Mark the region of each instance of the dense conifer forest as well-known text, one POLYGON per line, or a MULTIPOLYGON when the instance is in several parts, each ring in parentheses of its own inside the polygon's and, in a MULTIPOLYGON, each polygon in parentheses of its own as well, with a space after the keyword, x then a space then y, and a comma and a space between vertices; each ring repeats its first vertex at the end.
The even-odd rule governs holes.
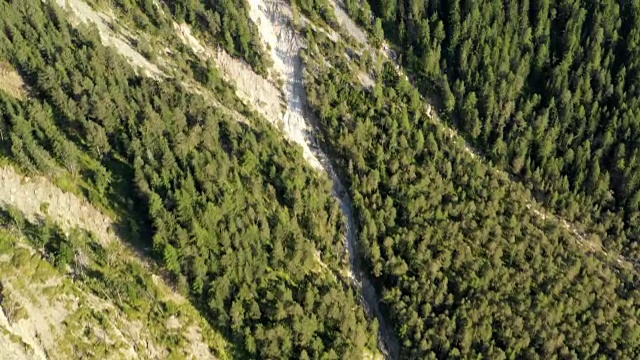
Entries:
MULTIPOLYGON (((301 149, 283 138, 284 134, 241 98, 211 58, 199 57, 175 31, 184 24, 213 52, 222 49, 274 84, 282 84, 258 23, 251 20, 252 3, 242 0, 88 0, 89 5, 118 20, 109 25, 160 71, 148 77, 112 47, 104 46, 99 28, 74 20, 53 1, 0 0, 0 72, 15 71, 25 84, 18 97, 0 88, 0 165, 10 164, 25 176, 44 176, 117 219, 119 233, 146 261, 153 262, 170 283, 225 340, 205 334, 215 356, 243 359, 368 359, 380 354, 384 333, 375 317, 382 318, 399 341, 399 359, 640 359, 640 300, 638 259, 640 255, 640 72, 640 1, 519 0, 515 1, 344 0, 345 11, 369 32, 367 41, 350 39, 332 0, 288 0, 293 15, 289 25, 301 38, 305 96, 300 95, 316 151, 326 151, 334 178, 307 165, 301 149), (363 261, 363 275, 373 283, 382 315, 372 314, 348 264, 347 235, 357 233, 354 250, 363 261), (354 211, 344 211, 337 200, 347 197, 354 211)), ((49 218, 39 224, 25 219, 16 208, 0 204, 0 249, 7 250, 25 240, 62 274, 76 273, 79 250, 92 254, 94 275, 84 279, 91 291, 118 298, 119 310, 144 314, 155 325, 177 309, 164 302, 155 307, 150 304, 158 295, 144 266, 123 262, 112 272, 109 249, 90 245, 95 235, 87 231, 65 232, 49 218)), ((188 344, 186 338, 158 335, 165 347, 188 344)))
POLYGON ((630 263, 624 265, 596 250, 592 239, 582 240, 555 219, 540 215, 528 190, 469 152, 430 116, 417 90, 398 74, 390 61, 382 67, 372 88, 364 89, 352 70, 354 64, 343 56, 347 49, 317 34, 314 38, 322 45, 307 54, 307 90, 311 107, 317 116, 325 133, 325 141, 333 150, 338 163, 348 180, 358 218, 361 250, 367 259, 370 271, 376 277, 385 307, 402 344, 402 358, 444 358, 538 359, 545 358, 638 358, 640 343, 640 326, 637 322, 638 296, 638 274, 630 263), (324 61, 330 62, 333 67, 322 67, 324 61))
MULTIPOLYGON (((127 220, 132 236, 162 260, 179 290, 188 293, 212 324, 232 338, 240 358, 352 358, 376 346, 375 325, 368 322, 352 288, 345 285, 341 276, 344 219, 331 195, 331 185, 304 164, 299 150, 287 146, 275 131, 256 118, 247 124, 208 104, 206 99, 189 91, 186 84, 169 78, 161 82, 140 76, 113 50, 102 45, 94 28, 73 29, 60 9, 43 2, 4 1, 0 3, 0 58, 7 60, 25 79, 31 95, 22 101, 0 91, 0 148, 3 155, 16 161, 24 171, 32 174, 68 171, 92 202, 114 208, 127 220)), ((210 87, 225 87, 212 71, 203 78, 210 87)), ((62 262, 69 262, 67 252, 55 252, 62 262)), ((240 103, 232 97, 219 99, 228 104, 240 103)), ((251 119, 253 115, 238 104, 238 109, 251 119)))
MULTIPOLYGON (((594 224, 600 228, 607 248, 635 257, 639 257, 640 183, 639 127, 638 46, 640 4, 636 1, 579 1, 567 0, 471 1, 372 0, 367 3, 379 18, 387 36, 398 51, 401 62, 408 68, 423 91, 439 98, 443 112, 481 152, 499 166, 515 175, 536 193, 536 197, 568 218, 594 224)), ((355 1, 348 1, 354 14, 363 22, 370 23, 355 1)))

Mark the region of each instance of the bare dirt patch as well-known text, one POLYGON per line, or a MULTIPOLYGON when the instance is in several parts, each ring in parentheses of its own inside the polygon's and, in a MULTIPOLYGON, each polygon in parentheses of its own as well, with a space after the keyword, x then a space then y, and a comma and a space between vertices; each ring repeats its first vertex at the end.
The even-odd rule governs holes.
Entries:
POLYGON ((222 49, 212 49, 203 45, 196 37, 192 35, 190 27, 186 24, 179 24, 173 23, 179 38, 198 56, 203 59, 212 59, 216 64, 217 68, 221 70, 224 79, 236 86, 236 93, 240 99, 247 103, 262 114, 268 120, 275 123, 282 116, 282 112, 280 92, 275 85, 266 79, 254 72, 246 62, 232 57, 222 49))
POLYGON ((89 5, 80 0, 50 0, 55 2, 64 9, 70 10, 77 20, 83 23, 92 23, 96 26, 104 45, 113 47, 135 67, 141 70, 147 75, 154 78, 158 78, 163 75, 161 70, 154 64, 147 60, 144 56, 134 49, 128 41, 120 35, 112 31, 109 24, 114 23, 114 19, 102 13, 94 11, 89 5))
POLYGON ((189 326, 185 334, 185 335, 189 342, 190 353, 193 359, 214 359, 204 341, 201 333, 201 329, 195 326, 189 326))
MULTIPOLYGON (((16 264, 14 268, 5 269, 2 285, 4 292, 20 305, 24 314, 19 320, 12 320, 6 316, 6 312, 0 310, 0 333, 5 333, 9 339, 31 355, 19 358, 24 359, 31 358, 44 359, 48 357, 63 358, 73 344, 86 343, 88 334, 92 333, 107 345, 119 344, 115 349, 118 358, 134 359, 138 357, 133 347, 133 336, 140 336, 140 332, 133 334, 129 333, 131 326, 127 326, 119 320, 125 317, 108 301, 87 293, 67 279, 57 276, 45 278, 56 271, 35 252, 31 252, 30 259, 16 264), (75 314, 86 309, 96 312, 102 312, 107 309, 116 314, 100 324, 89 322, 78 323, 75 314), (81 329, 77 331, 70 331, 70 327, 81 329), (128 332, 126 337, 119 329, 128 332)), ((20 247, 24 249, 27 245, 21 242, 20 247)), ((1 349, 0 358, 5 359, 1 349)))
POLYGON ((274 62, 274 69, 276 73, 283 81, 282 90, 287 103, 287 107, 282 120, 283 129, 287 138, 301 146, 303 150, 303 155, 309 164, 316 169, 323 169, 323 159, 326 164, 326 156, 320 152, 313 150, 317 142, 314 136, 312 127, 310 122, 305 120, 304 113, 306 98, 303 81, 303 71, 302 62, 299 53, 303 46, 303 41, 292 26, 293 22, 291 9, 285 2, 277 0, 249 0, 250 9, 249 15, 254 23, 258 25, 262 39, 274 62))
POLYGON ((114 222, 86 201, 70 193, 64 192, 52 184, 44 177, 27 178, 17 173, 10 167, 2 167, 0 171, 0 205, 10 205, 21 211, 32 223, 48 216, 54 221, 68 234, 74 228, 81 228, 95 234, 102 244, 107 244, 111 241, 114 222))
POLYGON ((62 323, 69 313, 64 303, 56 301, 49 301, 35 288, 29 288, 27 293, 24 292, 25 289, 19 289, 6 280, 2 285, 11 291, 12 296, 26 311, 27 317, 19 320, 11 324, 8 323, 0 325, 4 325, 17 335, 34 350, 35 354, 46 354, 45 349, 52 349, 56 347, 56 338, 62 334, 58 331, 62 328, 62 323))
MULTIPOLYGON (((30 353, 22 346, 21 341, 16 338, 12 338, 11 334, 7 329, 7 333, 0 331, 0 358, 4 360, 11 360, 40 359, 45 359, 41 357, 36 357, 30 353)), ((0 328, 2 325, 2 320, 4 316, 0 308, 0 328)))
POLYGON ((363 87, 369 89, 374 87, 375 86, 375 82, 372 77, 368 74, 364 72, 359 72, 358 74, 358 78, 360 82, 363 87))
POLYGON ((21 77, 16 71, 12 69, 10 65, 4 62, 0 61, 0 90, 4 90, 10 95, 17 98, 23 98, 25 91, 25 85, 21 77))

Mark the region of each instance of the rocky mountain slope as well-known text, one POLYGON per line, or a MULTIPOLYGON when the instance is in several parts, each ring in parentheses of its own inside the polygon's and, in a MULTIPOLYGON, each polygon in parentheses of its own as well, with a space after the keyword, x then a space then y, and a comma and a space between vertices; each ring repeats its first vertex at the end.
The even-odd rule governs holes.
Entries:
MULTIPOLYGON (((227 357, 227 346, 210 327, 202 328, 201 320, 184 299, 164 284, 160 277, 151 274, 160 270, 140 258, 145 253, 124 245, 129 241, 118 237, 120 220, 114 221, 83 199, 68 192, 79 190, 74 184, 65 192, 57 186, 68 184, 63 177, 75 184, 77 177, 67 173, 67 169, 57 169, 54 177, 60 184, 55 184, 40 176, 32 178, 17 173, 9 164, 2 171, 3 191, 0 198, 7 213, 5 242, 7 251, 19 246, 29 249, 32 261, 23 265, 27 268, 45 268, 58 265, 47 249, 36 249, 36 242, 22 236, 23 224, 32 230, 54 228, 68 241, 79 232, 90 238, 90 243, 110 254, 106 264, 99 253, 75 250, 73 264, 61 265, 59 276, 53 285, 46 278, 42 286, 34 284, 34 288, 16 283, 16 279, 8 274, 2 279, 7 299, 20 299, 13 302, 6 300, 8 315, 3 323, 7 357, 63 358, 71 353, 88 357, 164 358, 185 356, 194 358, 227 357), (132 266, 145 277, 154 279, 154 291, 146 290, 151 308, 134 309, 154 318, 153 322, 142 324, 135 320, 139 313, 124 313, 122 307, 130 301, 128 295, 95 293, 100 286, 84 277, 87 269, 78 270, 78 260, 88 268, 94 265, 104 271, 115 271, 114 277, 125 277, 125 271, 132 266), (88 311, 101 322, 97 335, 90 333, 96 327, 87 319, 78 320, 77 309, 88 311), (63 287, 64 291, 57 297, 48 298, 33 289, 63 287), (85 347, 100 336, 105 348, 98 352, 85 347), (27 314, 17 320, 13 315, 15 302, 21 303, 20 309, 27 314), (49 324, 47 331, 32 322, 42 321, 49 324), (42 304, 39 311, 29 301, 30 297, 42 304), (177 343, 170 346, 165 342, 172 337, 177 343), (97 314, 115 312, 114 317, 97 314), (163 306, 171 309, 166 315, 163 306), (159 333, 159 328, 171 331, 159 333), (82 323, 80 330, 73 328, 82 323)), ((210 48, 191 34, 190 26, 167 15, 167 20, 172 22, 175 33, 168 36, 183 42, 191 51, 192 59, 206 63, 211 62, 235 90, 237 96, 266 120, 282 130, 288 139, 302 146, 304 158, 314 167, 321 170, 326 167, 336 182, 334 194, 348 216, 346 235, 349 249, 353 248, 353 221, 345 195, 326 158, 318 149, 302 114, 304 110, 304 93, 298 48, 275 49, 278 43, 268 37, 274 34, 261 32, 269 46, 283 56, 288 65, 283 65, 279 56, 274 58, 276 65, 271 78, 267 79, 253 71, 247 64, 228 55, 224 50, 210 48), (284 81, 283 89, 279 91, 279 81, 284 81)), ((117 12, 78 0, 64 1, 56 1, 74 27, 95 27, 103 44, 115 50, 142 75, 159 81, 179 76, 185 90, 205 97, 211 104, 245 124, 252 123, 235 109, 221 103, 211 89, 201 86, 192 74, 184 73, 175 62, 184 60, 174 56, 179 52, 167 47, 151 61, 134 48, 142 37, 153 43, 164 41, 119 22, 117 12)), ((20 76, 7 65, 3 69, 1 85, 14 97, 25 96, 20 76)), ((294 44, 298 36, 284 23, 280 23, 279 36, 288 36, 286 44, 294 44)), ((271 3, 271 21, 284 10, 271 3)), ((16 255, 9 252, 2 257, 9 266, 16 255)), ((267 6, 262 4, 252 4, 251 15, 255 14, 257 7, 267 6)), ((324 269, 330 270, 319 255, 318 259, 324 269)), ((365 351, 362 357, 374 356, 365 351)), ((90 245, 81 240, 82 247, 90 245)))
POLYGON ((469 356, 533 358, 540 355, 630 357, 640 336, 635 318, 637 273, 635 259, 605 250, 595 228, 571 222, 542 206, 525 186, 483 158, 455 129, 439 118, 440 104, 421 95, 384 38, 379 20, 372 16, 367 2, 354 11, 354 2, 265 0, 204 2, 181 0, 51 0, 41 3, 1 1, 0 44, 0 359, 129 358, 133 359, 282 358, 323 359, 346 358, 443 358, 469 356), (358 26, 347 14, 360 14, 369 32, 358 26), (601 285, 600 301, 592 296, 601 285), (622 329, 630 338, 621 341, 622 329))

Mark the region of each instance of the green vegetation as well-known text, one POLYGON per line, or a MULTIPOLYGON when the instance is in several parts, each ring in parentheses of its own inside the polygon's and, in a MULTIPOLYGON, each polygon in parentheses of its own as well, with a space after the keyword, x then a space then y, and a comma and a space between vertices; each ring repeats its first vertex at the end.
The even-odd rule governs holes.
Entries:
POLYGON ((310 46, 306 55, 308 99, 325 133, 325 138, 349 184, 358 222, 361 250, 376 281, 389 317, 402 344, 403 358, 488 358, 492 359, 589 358, 636 359, 640 354, 640 325, 637 320, 640 295, 637 289, 638 273, 618 267, 617 258, 610 259, 600 252, 589 254, 570 232, 557 221, 537 215, 528 205, 535 206, 528 191, 466 152, 463 144, 456 143, 441 126, 429 118, 418 93, 406 80, 399 78, 393 65, 387 62, 376 76, 377 83, 371 90, 363 90, 349 69, 352 64, 343 55, 348 50, 316 35, 318 47, 310 46), (326 60, 333 66, 322 66, 326 60))
MULTIPOLYGON (((259 74, 267 74, 267 67, 270 66, 269 57, 265 55, 256 26, 249 20, 246 0, 207 0, 203 1, 185 0, 171 0, 166 2, 168 8, 178 22, 185 22, 191 25, 207 38, 212 37, 216 42, 224 47, 230 54, 243 57, 259 74)), ((148 2, 151 0, 138 0, 148 2)))
MULTIPOLYGON (((82 357, 87 358, 102 358, 116 355, 132 345, 124 342, 147 340, 146 345, 138 347, 139 356, 151 358, 150 351, 166 358, 185 358, 191 340, 181 329, 165 329, 169 317, 176 315, 183 321, 182 329, 194 325, 200 326, 203 321, 197 312, 184 304, 178 304, 161 288, 154 283, 149 272, 122 244, 114 243, 105 248, 94 239, 93 235, 77 229, 68 236, 48 218, 42 223, 30 223, 14 208, 0 210, 0 253, 7 261, 0 262, 4 286, 0 295, 2 309, 12 323, 28 317, 25 300, 40 319, 44 315, 49 319, 61 316, 60 323, 38 323, 38 327, 44 332, 44 326, 52 326, 51 336, 59 336, 55 345, 54 358, 82 357), (21 301, 14 299, 8 288, 9 284, 21 297, 21 301), (133 324, 140 324, 137 331, 132 328, 133 324), (47 314, 54 311, 59 315, 47 314), (70 279, 59 275, 69 275, 70 279), (35 253, 31 248, 38 249, 35 253)), ((203 342, 221 359, 227 358, 225 342, 209 328, 202 327, 203 342)))
MULTIPOLYGON (((165 35, 175 31, 173 21, 181 24, 186 23, 192 26, 202 38, 207 40, 210 45, 218 45, 225 49, 231 55, 242 58, 250 64, 255 71, 261 74, 266 74, 270 63, 261 43, 256 26, 248 18, 248 6, 245 0, 204 1, 184 0, 116 0, 112 1, 98 0, 90 0, 102 5, 113 6, 118 12, 118 22, 125 21, 146 34, 165 35), (163 16, 167 14, 174 16, 163 16)), ((143 54, 150 52, 149 43, 144 41, 137 46, 143 54)), ((167 42, 162 45, 167 47, 167 42)))
POLYGON ((410 68, 425 91, 434 93, 441 99, 442 109, 475 145, 482 150, 494 163, 516 175, 544 202, 567 218, 595 224, 603 235, 605 246, 610 250, 624 253, 634 258, 640 257, 640 228, 636 225, 640 219, 640 159, 637 140, 640 136, 638 83, 639 49, 636 44, 640 28, 640 4, 635 1, 606 1, 592 2, 561 0, 553 1, 545 0, 498 2, 430 1, 373 1, 369 2, 382 21, 387 34, 399 48, 402 62, 410 68))
MULTIPOLYGON (((0 128, 3 134, 0 149, 27 172, 55 174, 61 166, 73 180, 87 185, 85 192, 90 201, 116 209, 136 246, 151 247, 154 255, 161 260, 181 291, 187 293, 213 326, 222 330, 235 345, 240 357, 333 359, 352 358, 376 348, 376 325, 368 323, 352 289, 335 276, 343 268, 344 222, 327 180, 304 165, 300 150, 285 144, 276 131, 257 121, 239 123, 226 112, 207 103, 204 98, 189 92, 179 80, 167 79, 161 83, 136 75, 123 59, 101 44, 95 29, 71 27, 60 9, 45 3, 2 1, 0 5, 0 57, 16 67, 32 91, 31 97, 22 101, 0 92, 0 128), (330 269, 321 272, 320 260, 330 269)), ((123 310, 152 302, 135 294, 128 284, 137 272, 133 269, 106 280, 107 288, 123 293, 133 292, 123 310)), ((66 241, 54 242, 50 246, 58 268, 71 264, 66 241)))
POLYGON ((328 0, 295 0, 291 2, 294 13, 294 22, 298 16, 297 12, 300 11, 306 15, 308 15, 313 22, 327 22, 325 23, 336 25, 337 21, 331 5, 328 0))
MULTIPOLYGON (((360 252, 381 300, 381 307, 400 342, 403 359, 475 358, 522 359, 640 359, 640 277, 633 261, 640 255, 640 152, 637 36, 640 30, 640 2, 605 1, 596 3, 542 0, 499 2, 346 0, 345 9, 372 33, 371 45, 381 45, 385 34, 420 90, 488 161, 474 155, 430 114, 418 90, 397 73, 394 65, 360 47, 332 41, 300 19, 303 15, 319 25, 338 26, 328 0, 297 0, 292 4, 295 27, 304 30, 308 46, 303 55, 308 104, 318 121, 322 137, 353 200, 360 252), (588 230, 584 239, 572 227, 588 230)), ((220 77, 212 63, 201 62, 177 37, 173 22, 189 24, 202 39, 244 59, 263 76, 270 66, 244 0, 210 1, 93 0, 96 6, 111 6, 120 17, 116 26, 145 57, 162 63, 162 81, 141 77, 113 50, 103 46, 94 27, 70 27, 64 12, 47 2, 0 0, 0 62, 20 73, 29 91, 18 99, 0 90, 0 163, 9 160, 27 174, 46 174, 62 187, 83 196, 118 220, 118 230, 141 253, 153 256, 152 270, 165 275, 199 310, 190 319, 204 318, 227 339, 208 328, 202 338, 218 358, 352 359, 376 353, 377 322, 367 320, 345 270, 345 222, 328 181, 304 164, 302 154, 244 105, 220 77)), ((0 211, 0 254, 11 255, 0 267, 25 271, 31 280, 54 272, 72 277, 87 293, 112 300, 116 307, 101 312, 86 308, 73 313, 66 324, 69 338, 85 333, 89 343, 61 344, 65 352, 106 358, 123 346, 119 341, 107 343, 97 335, 117 313, 150 324, 152 336, 168 357, 183 358, 189 341, 183 330, 165 331, 168 320, 191 309, 167 298, 141 261, 122 261, 126 248, 99 243, 93 235, 79 230, 66 234, 49 218, 30 224, 14 207, 0 211), (27 270, 36 256, 15 246, 14 234, 22 236, 49 261, 48 273, 27 270)), ((9 289, 0 289, 1 306, 13 321, 29 319, 9 289)), ((46 218, 51 206, 44 201, 39 208, 46 218)))

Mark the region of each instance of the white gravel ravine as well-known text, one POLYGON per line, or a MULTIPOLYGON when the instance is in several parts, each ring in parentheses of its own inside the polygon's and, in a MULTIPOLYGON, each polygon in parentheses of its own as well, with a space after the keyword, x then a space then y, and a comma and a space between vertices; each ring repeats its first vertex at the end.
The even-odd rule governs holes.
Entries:
POLYGON ((194 53, 202 59, 212 59, 226 81, 235 85, 236 94, 241 100, 250 105, 272 123, 277 124, 282 114, 280 91, 274 84, 253 71, 247 63, 230 55, 221 48, 215 49, 204 45, 191 33, 191 29, 188 24, 181 24, 173 23, 178 36, 185 44, 189 46, 194 53))
POLYGON ((379 308, 379 300, 374 288, 361 267, 361 261, 357 253, 355 242, 357 241, 356 228, 352 202, 327 156, 318 146, 311 116, 305 116, 306 96, 303 80, 303 65, 299 54, 304 44, 291 25, 293 21, 291 9, 287 3, 281 0, 249 0, 251 20, 258 26, 263 42, 270 51, 274 64, 274 69, 283 81, 283 91, 287 106, 282 122, 284 132, 288 138, 302 147, 304 158, 314 169, 326 172, 333 182, 333 196, 339 203, 342 211, 347 219, 345 239, 350 265, 349 277, 359 290, 361 301, 368 315, 377 319, 379 323, 381 351, 388 357, 396 358, 399 347, 391 329, 386 323, 379 308))
POLYGON ((265 0, 249 0, 250 8, 249 14, 253 22, 258 26, 263 42, 270 51, 276 73, 284 81, 283 90, 287 105, 282 121, 283 130, 287 137, 302 147, 304 157, 311 166, 317 169, 323 169, 322 161, 318 157, 323 155, 313 151, 310 146, 316 142, 312 134, 312 130, 303 115, 306 99, 303 82, 302 64, 299 53, 302 47, 302 41, 290 25, 292 20, 292 12, 288 5, 281 1, 265 0))

